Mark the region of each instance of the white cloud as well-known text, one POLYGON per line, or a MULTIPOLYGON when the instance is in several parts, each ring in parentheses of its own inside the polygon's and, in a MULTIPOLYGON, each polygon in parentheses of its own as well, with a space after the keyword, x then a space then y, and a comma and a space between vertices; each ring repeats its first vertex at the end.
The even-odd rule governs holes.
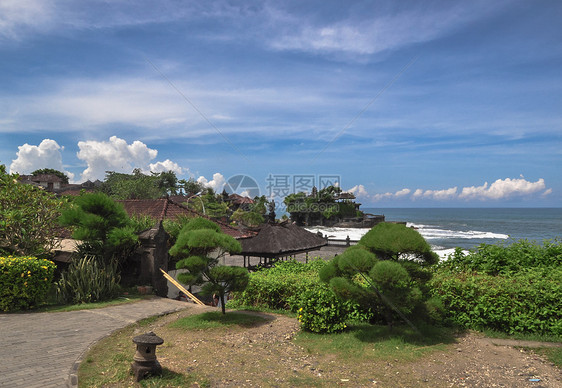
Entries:
POLYGON ((440 190, 427 190, 423 193, 423 197, 438 200, 447 200, 455 198, 457 194, 457 186, 452 188, 440 190))
POLYGON ((385 199, 391 199, 395 198, 397 199, 403 197, 407 195, 412 191, 408 188, 404 188, 394 193, 389 192, 382 194, 376 194, 371 197, 375 201, 379 201, 385 199))
POLYGON ((421 189, 416 189, 414 193, 412 195, 412 199, 418 199, 422 197, 423 195, 423 190, 421 189))
POLYGON ((372 198, 374 201, 378 201, 386 199, 389 199, 393 197, 393 193, 389 192, 385 192, 387 193, 379 193, 372 196, 372 198))
POLYGON ((183 168, 176 163, 168 159, 167 158, 164 162, 160 162, 154 163, 149 164, 149 170, 156 173, 172 171, 178 175, 182 174, 184 172, 184 168, 183 168))
POLYGON ((198 183, 202 184, 206 187, 212 188, 216 193, 218 193, 222 192, 222 190, 226 181, 223 175, 219 173, 215 173, 212 180, 208 181, 204 176, 200 176, 197 180, 198 183))
POLYGON ((38 0, 2 0, 0 3, 0 38, 19 39, 21 34, 28 29, 41 31, 52 25, 51 21, 53 14, 52 4, 46 1, 38 0))
POLYGON ((350 189, 346 191, 353 194, 358 198, 365 198, 369 196, 368 192, 367 191, 363 185, 357 185, 353 187, 350 189))
MULTIPOLYGON (((62 81, 52 93, 42 96, 34 96, 25 101, 36 114, 49 115, 67 118, 84 127, 88 125, 92 126, 116 123, 147 127, 156 127, 180 125, 186 122, 193 124, 201 121, 201 117, 167 84, 159 80, 148 80, 144 78, 126 77, 115 78, 109 77, 101 80, 87 79, 75 79, 62 81)), ((178 85, 182 90, 192 90, 187 85, 178 85)))
POLYGON ((472 186, 464 188, 458 198, 467 199, 476 199, 480 200, 493 199, 495 200, 508 198, 514 196, 521 196, 533 194, 546 189, 545 181, 542 178, 535 182, 530 182, 523 178, 515 179, 506 178, 505 180, 499 179, 497 180, 488 187, 488 182, 486 182, 480 186, 472 186))
POLYGON ((502 1, 495 4, 483 2, 461 3, 439 4, 439 7, 409 5, 408 7, 397 6, 385 11, 381 6, 375 13, 371 6, 367 8, 349 7, 343 17, 335 22, 323 23, 312 18, 295 17, 288 12, 271 12, 275 17, 272 21, 278 23, 284 35, 272 34, 270 45, 276 50, 297 50, 329 53, 334 52, 371 55, 387 50, 393 50, 410 44, 428 41, 443 35, 460 26, 468 23, 478 17, 495 12, 503 6, 502 1))
POLYGON ((73 174, 64 170, 62 160, 61 150, 63 149, 56 141, 49 139, 44 139, 38 146, 26 144, 18 147, 17 158, 13 160, 10 166, 10 173, 29 174, 38 169, 49 168, 64 172, 71 180, 75 179, 73 174))
POLYGON ((407 195, 411 192, 411 190, 407 188, 404 188, 404 189, 397 191, 394 195, 399 198, 399 197, 403 197, 407 195))
POLYGON ((86 162, 88 166, 82 173, 82 181, 88 180, 103 179, 105 175, 105 171, 111 171, 129 173, 135 168, 139 168, 145 171, 151 160, 156 158, 158 151, 147 147, 143 142, 135 141, 129 145, 126 141, 115 136, 111 136, 108 141, 81 141, 77 143, 80 150, 77 154, 78 158, 86 162))
POLYGON ((411 197, 414 200, 421 199, 444 200, 448 200, 455 199, 457 196, 458 187, 453 187, 448 189, 436 190, 428 190, 416 189, 411 197))
MULTIPOLYGON (((470 186, 464 187, 459 191, 457 187, 438 190, 430 190, 416 189, 410 196, 410 200, 419 200, 424 199, 441 201, 446 200, 496 200, 507 199, 516 196, 526 196, 538 193, 542 191, 541 196, 544 197, 552 193, 552 189, 546 187, 543 177, 534 182, 527 181, 523 176, 519 179, 499 179, 490 185, 486 182, 480 186, 470 186)), ((411 189, 403 189, 394 193, 375 194, 372 198, 376 201, 384 199, 396 199, 401 197, 405 197, 411 193, 411 189)))

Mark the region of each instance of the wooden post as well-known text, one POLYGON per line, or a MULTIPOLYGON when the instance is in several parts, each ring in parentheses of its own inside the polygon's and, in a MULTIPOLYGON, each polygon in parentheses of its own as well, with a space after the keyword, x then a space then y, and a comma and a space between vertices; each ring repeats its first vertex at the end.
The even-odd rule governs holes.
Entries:
POLYGON ((188 296, 191 300, 197 304, 201 305, 205 304, 202 302, 196 297, 187 290, 172 277, 166 272, 164 270, 160 268, 160 270, 163 274, 165 278, 175 285, 180 291, 184 292, 186 296, 188 296))

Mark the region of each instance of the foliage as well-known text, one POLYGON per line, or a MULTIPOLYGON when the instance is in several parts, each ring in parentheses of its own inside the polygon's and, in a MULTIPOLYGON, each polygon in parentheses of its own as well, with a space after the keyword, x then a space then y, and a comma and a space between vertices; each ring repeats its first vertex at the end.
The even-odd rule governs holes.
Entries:
POLYGON ((531 268, 507 275, 501 275, 495 276, 483 273, 461 272, 454 272, 443 270, 437 272, 431 282, 432 291, 443 301, 445 309, 453 320, 464 327, 478 329, 488 328, 508 333, 529 333, 562 335, 562 268, 531 268))
POLYGON ((74 260, 66 271, 61 274, 60 280, 56 282, 57 296, 60 302, 65 303, 89 303, 109 300, 117 296, 120 290, 119 283, 119 276, 117 272, 117 263, 113 262, 106 265, 99 262, 95 257, 88 256, 74 260))
POLYGON ((135 234, 137 234, 148 229, 150 229, 155 226, 157 222, 151 217, 147 215, 133 215, 130 219, 130 225, 132 228, 135 234))
POLYGON ((200 217, 189 220, 180 232, 176 242, 169 251, 170 255, 180 259, 176 264, 176 269, 186 269, 187 271, 178 275, 178 280, 184 284, 193 285, 203 285, 202 292, 206 294, 217 294, 221 303, 222 313, 225 314, 225 294, 230 292, 243 290, 248 285, 248 274, 245 268, 230 266, 219 266, 219 260, 226 252, 237 253, 241 251, 240 243, 232 237, 222 233, 219 226, 211 221, 200 217))
POLYGON ((541 244, 524 240, 520 240, 509 245, 503 244, 493 245, 483 244, 466 254, 459 248, 445 262, 441 263, 431 283, 433 294, 440 298, 449 317, 464 327, 480 329, 490 329, 512 334, 521 333, 562 335, 562 271, 562 243, 558 240, 546 240, 541 244))
POLYGON ((0 310, 5 311, 12 311, 32 308, 38 305, 46 296, 51 284, 56 266, 52 261, 30 257, 9 257, 0 257, 0 310))
POLYGON ((466 254, 458 247, 454 254, 449 256, 448 260, 444 261, 441 266, 456 272, 463 271, 477 271, 486 273, 491 275, 504 274, 519 271, 526 268, 557 268, 562 266, 562 240, 554 239, 556 240, 545 240, 542 245, 536 242, 525 240, 520 240, 508 245, 500 244, 496 245, 482 244, 468 254, 466 254))
POLYGON ((242 292, 235 293, 231 302, 233 305, 242 306, 264 307, 276 310, 297 310, 290 303, 294 297, 299 295, 318 284, 318 268, 324 266, 325 262, 321 260, 314 260, 306 264, 291 260, 292 261, 279 262, 270 268, 265 268, 250 274, 250 279, 247 288, 242 292))
POLYGON ((412 228, 408 228, 407 225, 382 222, 376 225, 360 239, 359 244, 365 247, 382 259, 403 260, 416 261, 422 264, 434 264, 438 262, 438 256, 432 251, 430 246, 420 234, 412 228))
POLYGON ((49 174, 54 175, 60 178, 61 179, 63 184, 67 184, 69 183, 69 179, 67 175, 65 173, 55 169, 47 168, 42 168, 44 169, 39 169, 32 172, 31 174, 32 176, 36 176, 44 174, 49 174))
POLYGON ((126 174, 110 171, 106 172, 106 176, 100 190, 114 199, 122 200, 127 199, 153 199, 160 198, 168 194, 175 195, 178 191, 178 181, 175 173, 171 171, 158 173, 153 172, 149 175, 144 174, 140 169, 135 169, 132 174, 126 174))
POLYGON ((243 225, 251 227, 255 227, 263 223, 265 220, 262 214, 254 211, 245 211, 241 208, 239 208, 231 215, 231 220, 243 225))
POLYGON ((13 255, 30 255, 42 257, 48 255, 57 244, 58 226, 56 222, 64 205, 65 201, 57 198, 54 195, 32 185, 20 183, 16 174, 10 175, 0 171, 0 254, 13 255))
POLYGON ((410 314, 422 301, 422 295, 420 290, 413 283, 410 276, 404 267, 397 262, 387 261, 382 261, 375 264, 369 273, 369 277, 373 280, 382 296, 381 304, 381 308, 387 322, 391 327, 394 322, 395 308, 399 309, 404 314, 410 314), (394 306, 390 305, 389 300, 394 306))
POLYGON ((318 191, 314 188, 311 195, 307 195, 307 193, 302 192, 291 194, 285 197, 284 202, 290 215, 292 220, 300 224, 306 224, 306 225, 331 219, 340 219, 347 217, 363 216, 363 213, 355 211, 355 204, 350 201, 345 201, 337 202, 336 199, 342 191, 341 188, 334 186, 328 186, 318 191))
POLYGON ((298 296, 298 301, 291 303, 301 306, 298 310, 298 319, 303 329, 307 331, 318 333, 333 333, 342 331, 347 327, 346 322, 348 319, 347 307, 326 285, 319 285, 316 287, 305 291, 298 296))
POLYGON ((342 254, 334 258, 319 274, 322 281, 329 285, 340 298, 352 301, 373 312, 373 320, 384 319, 388 325, 392 326, 399 315, 397 309, 402 313, 429 318, 424 303, 431 297, 427 283, 432 275, 426 267, 437 259, 429 245, 418 232, 403 225, 382 223, 374 227, 360 240, 358 245, 349 248, 342 254))
POLYGON ((184 193, 184 195, 188 196, 192 196, 196 195, 200 193, 204 193, 206 190, 205 186, 202 183, 198 182, 192 178, 188 179, 190 180, 186 180, 184 179, 178 180, 178 187, 180 191, 184 193))
POLYGON ((174 245, 181 230, 192 218, 184 215, 180 215, 173 219, 164 219, 163 224, 164 230, 168 233, 169 237, 168 242, 170 246, 174 245))
POLYGON ((289 310, 297 313, 304 329, 316 332, 334 332, 343 330, 346 320, 370 320, 372 313, 361 308, 358 304, 348 301, 338 299, 330 288, 322 283, 318 277, 318 271, 326 266, 326 261, 319 259, 305 264, 294 260, 276 263, 273 267, 251 273, 248 287, 242 292, 235 293, 229 305, 236 306, 247 306, 265 308, 275 310, 289 310))
POLYGON ((60 224, 74 228, 72 238, 82 241, 79 252, 83 255, 93 255, 103 258, 107 264, 114 257, 124 262, 131 253, 138 241, 135 229, 123 207, 103 193, 86 193, 74 198, 70 207, 63 212, 60 218, 60 224))
POLYGON ((188 203, 188 207, 201 214, 203 214, 213 218, 219 218, 226 217, 228 213, 228 204, 223 201, 222 195, 216 195, 211 188, 207 188, 204 194, 197 197, 197 200, 190 200, 188 203))

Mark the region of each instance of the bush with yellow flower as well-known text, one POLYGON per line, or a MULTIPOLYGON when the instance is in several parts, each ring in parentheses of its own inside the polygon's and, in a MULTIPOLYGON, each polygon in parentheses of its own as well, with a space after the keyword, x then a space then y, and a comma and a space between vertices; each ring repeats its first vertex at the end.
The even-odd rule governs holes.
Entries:
POLYGON ((0 256, 0 310, 5 311, 12 311, 29 309, 35 307, 45 299, 51 285, 56 265, 51 261, 34 257, 15 257, 11 256, 3 257, 0 256))

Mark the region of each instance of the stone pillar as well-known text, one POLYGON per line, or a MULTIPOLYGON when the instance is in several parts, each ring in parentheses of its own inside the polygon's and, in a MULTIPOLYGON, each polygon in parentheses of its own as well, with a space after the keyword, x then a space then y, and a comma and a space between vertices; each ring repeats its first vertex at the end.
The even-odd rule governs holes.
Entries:
POLYGON ((156 226, 139 234, 139 239, 141 243, 141 254, 140 273, 138 281, 143 285, 151 285, 157 294, 162 297, 167 297, 168 289, 166 280, 163 276, 159 269, 161 268, 167 272, 168 270, 168 250, 167 246, 168 236, 163 227, 161 221, 156 226))

